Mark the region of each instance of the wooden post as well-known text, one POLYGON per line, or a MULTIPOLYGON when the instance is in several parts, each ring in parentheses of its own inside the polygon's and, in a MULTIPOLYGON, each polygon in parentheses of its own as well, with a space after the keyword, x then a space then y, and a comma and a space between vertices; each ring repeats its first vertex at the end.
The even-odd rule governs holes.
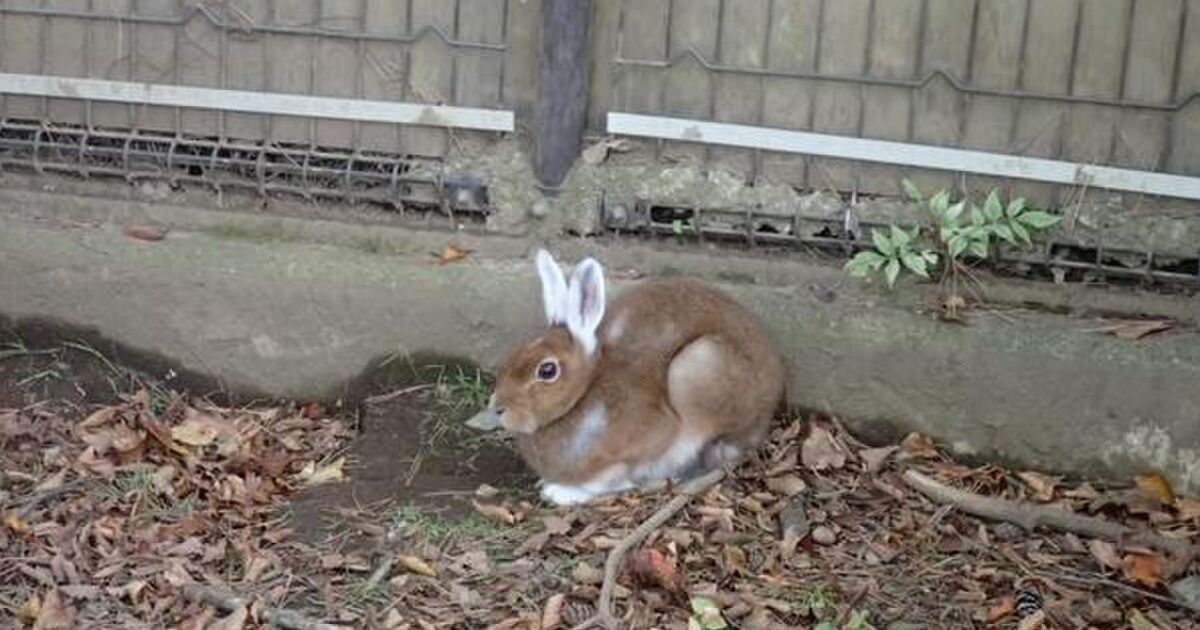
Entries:
POLYGON ((556 193, 580 152, 586 123, 588 92, 587 68, 592 0, 543 0, 542 46, 540 60, 540 81, 533 126, 535 138, 535 170, 541 184, 552 197, 556 193))

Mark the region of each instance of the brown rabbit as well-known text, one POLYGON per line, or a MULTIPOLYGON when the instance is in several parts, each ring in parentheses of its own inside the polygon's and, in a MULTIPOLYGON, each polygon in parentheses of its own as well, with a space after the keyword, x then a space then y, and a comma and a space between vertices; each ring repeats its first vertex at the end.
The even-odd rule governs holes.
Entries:
POLYGON ((503 428, 513 433, 521 456, 542 478, 542 497, 559 505, 583 503, 597 496, 625 491, 653 481, 688 477, 739 460, 765 438, 771 418, 784 401, 785 368, 756 317, 724 294, 697 282, 677 279, 646 281, 606 304, 603 268, 591 257, 577 264, 568 283, 555 259, 543 249, 536 256, 549 328, 539 337, 516 347, 502 366, 489 406, 469 422, 477 428, 503 428))

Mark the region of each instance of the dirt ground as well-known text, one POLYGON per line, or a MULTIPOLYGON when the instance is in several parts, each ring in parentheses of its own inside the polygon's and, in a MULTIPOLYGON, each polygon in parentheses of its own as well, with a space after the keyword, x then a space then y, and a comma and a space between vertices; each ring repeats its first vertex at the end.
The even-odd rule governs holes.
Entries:
MULTIPOLYGON (((470 367, 432 359, 394 359, 347 387, 353 403, 331 410, 309 401, 274 401, 234 407, 204 399, 191 381, 158 364, 147 373, 128 368, 108 350, 67 338, 0 336, 0 618, 18 628, 265 628, 569 628, 594 613, 608 551, 668 499, 663 493, 621 496, 578 509, 554 509, 537 501, 532 477, 501 438, 471 433, 460 422, 486 399, 488 379, 470 367)), ((716 487, 698 496, 633 551, 614 588, 617 613, 628 628, 814 628, 840 630, 943 628, 1200 628, 1200 566, 1175 551, 1198 539, 1200 503, 1174 494, 1164 479, 1150 474, 1120 485, 955 463, 925 438, 912 434, 900 444, 867 446, 842 430, 835 418, 781 418, 768 444, 716 487), (933 502, 909 485, 913 471, 953 488, 1072 516, 1095 517, 1158 534, 1092 538, 1098 532, 1027 531, 1009 522, 970 516, 971 505, 933 502)))

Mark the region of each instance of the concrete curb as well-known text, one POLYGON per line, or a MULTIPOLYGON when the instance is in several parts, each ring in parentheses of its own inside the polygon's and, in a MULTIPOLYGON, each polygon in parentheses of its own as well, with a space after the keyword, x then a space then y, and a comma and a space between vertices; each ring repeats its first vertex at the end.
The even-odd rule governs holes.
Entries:
MULTIPOLYGON (((0 314, 15 318, 51 318, 71 325, 92 327, 111 339, 179 362, 185 368, 218 377, 230 387, 306 399, 339 395, 347 382, 384 354, 432 351, 494 365, 517 337, 540 328, 539 293, 528 257, 532 244, 515 239, 464 237, 480 250, 463 262, 438 267, 428 255, 451 239, 448 234, 298 221, 303 238, 283 232, 218 228, 236 219, 203 210, 146 206, 131 212, 176 225, 164 242, 137 241, 121 234, 121 203, 24 193, 19 208, 0 200, 0 314)), ((940 324, 901 301, 846 283, 837 269, 782 261, 664 252, 636 246, 576 244, 555 247, 569 260, 587 249, 608 262, 618 292, 629 269, 696 274, 719 283, 765 318, 790 364, 792 403, 838 413, 868 435, 913 429, 946 441, 961 453, 997 456, 1052 470, 1125 475, 1148 467, 1163 470, 1182 491, 1200 491, 1200 334, 1185 329, 1133 342, 1085 331, 1093 325, 1069 317, 1026 311, 975 314, 968 327, 940 324)), ((1194 299, 1168 303, 1183 313, 1196 306, 1194 299)))

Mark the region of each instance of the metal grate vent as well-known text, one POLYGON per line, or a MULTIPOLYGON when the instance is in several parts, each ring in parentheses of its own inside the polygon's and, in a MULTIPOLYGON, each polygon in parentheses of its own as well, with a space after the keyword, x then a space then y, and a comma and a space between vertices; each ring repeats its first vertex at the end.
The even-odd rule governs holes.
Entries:
MULTIPOLYGON (((798 249, 815 250, 847 259, 857 252, 870 247, 870 229, 888 227, 883 224, 856 219, 849 207, 842 217, 833 219, 804 216, 798 211, 789 216, 752 207, 720 208, 683 207, 641 199, 627 201, 605 199, 601 214, 602 231, 671 239, 698 244, 711 243, 755 248, 798 249)), ((1005 246, 1000 248, 991 264, 998 270, 1060 281, 1086 281, 1109 280, 1138 281, 1193 290, 1200 288, 1200 251, 1193 257, 1162 256, 1157 253, 1105 247, 1099 243, 1084 246, 1050 240, 1040 244, 1036 250, 1021 250, 1005 246)))
POLYGON ((308 200, 375 204, 402 211, 439 212, 464 218, 484 219, 489 212, 487 187, 475 178, 445 174, 442 160, 323 149, 273 143, 252 143, 136 131, 114 131, 86 127, 6 120, 0 122, 0 167, 69 174, 85 177, 117 177, 132 181, 149 179, 198 184, 220 190, 227 188, 251 189, 261 194, 292 194, 308 200))

